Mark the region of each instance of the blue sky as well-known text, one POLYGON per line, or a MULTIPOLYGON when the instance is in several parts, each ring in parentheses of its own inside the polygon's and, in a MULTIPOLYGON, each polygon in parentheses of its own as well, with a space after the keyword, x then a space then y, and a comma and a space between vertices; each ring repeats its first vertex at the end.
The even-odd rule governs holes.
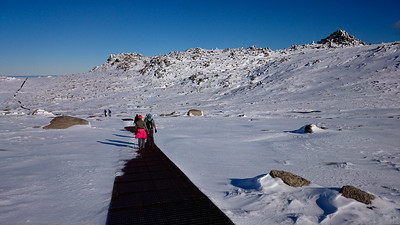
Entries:
POLYGON ((305 44, 320 40, 337 30, 344 30, 365 42, 374 43, 400 41, 400 0, 362 1, 343 0, 327 1, 309 1, 305 0, 289 1, 246 0, 242 1, 208 0, 145 1, 131 0, 98 0, 0 0, 0 75, 58 75, 85 72, 105 62, 110 54, 135 52, 147 56, 151 56, 198 47, 207 49, 248 47, 254 45, 261 47, 268 47, 274 50, 289 47, 293 44, 305 44))

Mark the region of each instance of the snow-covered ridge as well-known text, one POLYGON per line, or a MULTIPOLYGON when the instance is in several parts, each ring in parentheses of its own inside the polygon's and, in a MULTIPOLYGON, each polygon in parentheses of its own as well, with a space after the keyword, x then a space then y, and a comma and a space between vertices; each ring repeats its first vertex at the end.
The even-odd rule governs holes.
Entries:
MULTIPOLYGON (((342 110, 346 109, 349 104, 341 104, 343 99, 353 102, 353 106, 359 108, 390 108, 399 106, 395 99, 398 94, 399 84, 397 75, 400 65, 400 45, 396 43, 387 43, 367 45, 343 31, 337 31, 317 44, 294 45, 285 49, 273 51, 267 48, 259 48, 252 46, 248 48, 207 50, 199 48, 150 57, 134 53, 123 53, 110 56, 105 63, 86 73, 75 75, 52 78, 34 78, 40 82, 27 82, 23 90, 15 97, 7 100, 1 104, 3 112, 20 111, 27 113, 21 106, 31 110, 40 108, 48 111, 75 112, 85 109, 86 113, 105 107, 112 107, 121 112, 135 110, 139 108, 146 109, 155 113, 168 113, 189 108, 204 108, 209 110, 208 114, 216 114, 221 111, 229 115, 243 114, 243 108, 231 107, 229 101, 240 99, 246 108, 251 108, 254 117, 265 115, 265 102, 269 111, 282 111, 317 110, 328 104, 342 110), (295 100, 296 104, 288 108, 286 102, 295 100), (155 108, 162 108, 170 112, 157 112, 155 108), (125 101, 125 105, 115 104, 116 100, 125 101), (196 101, 188 101, 188 96, 195 96, 196 101), (368 96, 369 104, 365 104, 365 96, 368 96), (89 101, 95 105, 86 106, 89 101)), ((5 90, 9 88, 17 90, 21 80, 2 78, 5 90)))
MULTIPOLYGON (((182 64, 182 62, 189 61, 195 64, 200 68, 208 68, 213 64, 218 64, 222 67, 221 61, 233 61, 237 64, 243 64, 243 61, 247 61, 249 65, 259 64, 263 64, 273 52, 270 48, 257 48, 256 46, 252 46, 245 49, 241 48, 237 49, 218 49, 208 50, 199 48, 191 49, 181 52, 172 52, 166 55, 160 55, 153 57, 146 57, 136 53, 122 53, 115 55, 110 55, 106 63, 99 67, 94 68, 92 71, 103 69, 112 68, 125 71, 134 69, 138 66, 145 66, 140 70, 141 74, 146 74, 150 73, 159 78, 163 77, 167 71, 166 67, 169 67, 173 64, 182 64), (212 59, 217 59, 217 61, 213 61, 212 59)), ((318 44, 314 43, 300 46, 293 45, 291 48, 283 50, 277 50, 282 54, 287 54, 287 51, 302 49, 325 49, 327 48, 364 46, 368 44, 350 35, 346 31, 340 30, 333 33, 328 37, 319 41, 318 44)), ((228 65, 229 66, 233 66, 236 64, 228 65)))

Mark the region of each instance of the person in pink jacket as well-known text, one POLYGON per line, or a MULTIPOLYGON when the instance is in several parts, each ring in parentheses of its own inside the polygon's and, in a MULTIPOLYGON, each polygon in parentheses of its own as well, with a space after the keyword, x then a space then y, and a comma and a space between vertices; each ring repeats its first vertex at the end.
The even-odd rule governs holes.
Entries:
POLYGON ((148 132, 149 132, 147 127, 143 120, 142 121, 143 116, 141 115, 138 116, 138 121, 136 122, 137 132, 135 136, 138 140, 139 148, 140 150, 144 149, 145 145, 145 140, 146 142, 148 132))

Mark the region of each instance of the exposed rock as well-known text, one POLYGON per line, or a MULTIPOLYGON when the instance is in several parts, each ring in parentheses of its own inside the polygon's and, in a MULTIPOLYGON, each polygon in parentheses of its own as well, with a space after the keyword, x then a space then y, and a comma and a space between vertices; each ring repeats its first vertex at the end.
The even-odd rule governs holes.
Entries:
POLYGON ((68 116, 59 116, 61 117, 57 117, 51 120, 50 124, 42 128, 45 129, 65 129, 72 126, 77 125, 87 125, 90 123, 86 120, 74 117, 68 116))
POLYGON ((339 192, 345 197, 347 198, 351 198, 357 201, 361 202, 365 204, 371 204, 371 199, 372 201, 375 197, 374 195, 370 194, 350 185, 345 185, 347 186, 343 186, 339 192))
POLYGON ((187 114, 189 116, 203 116, 203 112, 201 110, 191 109, 190 109, 187 114))
POLYGON ((284 183, 292 187, 299 187, 310 184, 310 181, 307 180, 299 176, 292 173, 286 171, 272 170, 271 170, 269 174, 274 178, 281 178, 284 183))
POLYGON ((131 63, 129 62, 123 61, 125 62, 123 62, 118 65, 117 65, 116 69, 119 70, 127 71, 128 70, 131 68, 131 63))
POLYGON ((314 133, 319 132, 325 129, 328 129, 324 127, 324 129, 320 128, 314 124, 310 124, 306 125, 297 130, 291 131, 288 132, 301 134, 310 133, 314 133))
POLYGON ((254 45, 247 48, 249 50, 257 50, 257 47, 254 45))
POLYGON ((330 47, 335 45, 342 46, 351 46, 366 45, 370 45, 358 39, 353 36, 348 34, 346 31, 342 30, 339 30, 333 33, 328 37, 319 41, 318 44, 328 44, 330 47))
POLYGON ((313 133, 312 125, 310 123, 308 126, 307 124, 304 128, 304 133, 313 133))
POLYGON ((170 116, 175 116, 176 112, 174 110, 174 112, 167 114, 161 114, 159 115, 163 117, 170 116))
POLYGON ((37 109, 33 111, 31 115, 42 115, 51 116, 55 116, 54 114, 45 110, 39 109, 37 109))
POLYGON ((115 55, 111 54, 107 60, 108 62, 112 62, 115 61, 116 57, 115 55))

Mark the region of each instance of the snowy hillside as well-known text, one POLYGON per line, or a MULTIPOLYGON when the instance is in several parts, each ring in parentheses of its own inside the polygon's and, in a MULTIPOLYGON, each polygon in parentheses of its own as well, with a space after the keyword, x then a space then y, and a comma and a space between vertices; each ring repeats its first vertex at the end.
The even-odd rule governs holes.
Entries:
POLYGON ((62 224, 66 220, 100 225, 105 220, 114 177, 125 160, 135 156, 136 146, 132 141, 131 134, 123 130, 122 118, 132 117, 136 114, 153 113, 159 128, 156 143, 183 171, 205 193, 237 224, 341 224, 345 223, 366 224, 394 224, 400 222, 400 129, 400 43, 367 44, 341 30, 318 42, 274 51, 267 48, 214 49, 208 50, 199 48, 150 57, 132 53, 123 53, 110 56, 105 63, 86 73, 57 77, 27 78, 0 77, 0 173, 3 181, 0 187, 0 224, 62 224), (80 126, 58 131, 37 129, 48 124, 52 115, 69 115, 89 120, 91 126, 80 126), (271 169, 287 170, 311 180, 312 184, 309 188, 291 188, 267 175, 271 169), (364 205, 340 196, 337 189, 344 185, 353 185, 375 195, 372 210, 364 205), (329 129, 306 135, 298 129, 309 123, 329 129), (199 118, 185 116, 190 108, 204 111, 204 116, 199 118), (114 117, 104 118, 103 109, 111 109, 114 117), (37 209, 32 209, 36 204, 52 213, 44 213, 37 209), (30 115, 37 109, 43 110, 37 115, 30 115), (160 117, 173 112, 175 117, 160 117))
MULTIPOLYGON (((386 43, 374 45, 355 44, 355 46, 334 47, 333 41, 326 44, 313 44, 291 47, 287 49, 274 51, 252 47, 245 49, 204 50, 199 48, 152 57, 145 57, 134 53, 113 55, 102 65, 95 68, 89 73, 53 78, 44 78, 34 82, 28 79, 26 85, 14 100, 20 100, 25 107, 31 109, 43 108, 58 113, 68 113, 77 114, 79 109, 89 110, 112 107, 121 112, 134 110, 139 106, 155 113, 164 113, 159 110, 172 111, 185 110, 189 107, 199 107, 206 110, 210 116, 221 111, 228 115, 233 116, 246 112, 231 106, 230 102, 240 100, 253 114, 264 115, 266 111, 283 113, 295 110, 320 110, 320 108, 341 110, 361 108, 392 108, 398 106, 397 95, 399 85, 395 76, 399 68, 399 43, 386 43), (287 101, 295 104, 287 108, 287 101), (84 107, 89 101, 92 108, 84 107), (364 102, 368 98, 368 105, 364 102)), ((2 110, 23 113, 30 113, 20 109, 20 104, 12 99, 2 98, 2 110)), ((2 78, 2 84, 16 91, 22 83, 21 79, 2 78)))

